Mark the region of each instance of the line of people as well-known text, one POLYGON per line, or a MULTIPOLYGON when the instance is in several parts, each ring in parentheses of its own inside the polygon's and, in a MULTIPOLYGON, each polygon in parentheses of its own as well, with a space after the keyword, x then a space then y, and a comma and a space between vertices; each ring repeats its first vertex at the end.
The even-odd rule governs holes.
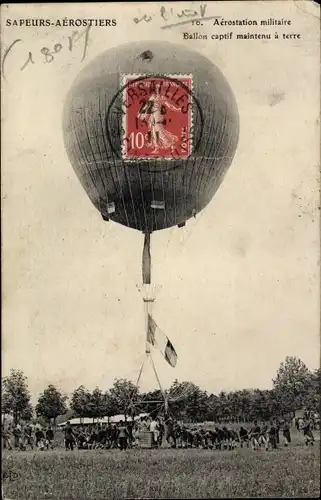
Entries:
MULTIPOLYGON (((291 442, 291 425, 290 421, 283 420, 283 421, 276 420, 269 423, 259 423, 255 420, 249 430, 242 425, 237 429, 231 427, 221 426, 216 426, 212 429, 199 428, 195 427, 191 429, 183 425, 177 425, 172 437, 173 443, 173 447, 181 447, 183 448, 190 447, 233 450, 238 446, 242 448, 245 446, 256 450, 264 448, 265 450, 276 449, 281 442, 280 434, 282 434, 284 447, 288 447, 291 442)), ((307 419, 302 426, 302 431, 306 445, 313 445, 314 441, 314 437, 311 428, 311 424, 307 419)))
POLYGON ((66 450, 73 450, 75 446, 79 449, 97 449, 101 448, 106 449, 111 449, 115 448, 126 449, 132 440, 132 425, 120 421, 118 425, 112 424, 96 424, 89 426, 81 425, 72 427, 68 421, 63 430, 64 434, 64 444, 66 450))
POLYGON ((155 447, 161 446, 164 433, 164 426, 159 418, 150 422, 146 419, 141 419, 137 422, 125 422, 121 421, 117 424, 95 424, 90 426, 80 425, 72 427, 69 421, 64 428, 64 441, 66 450, 73 450, 75 446, 79 449, 116 449, 118 448, 122 450, 129 448, 139 447, 141 432, 152 430, 153 440, 152 446, 155 447))
MULTIPOLYGON (((259 423, 255 420, 250 428, 241 425, 238 429, 228 426, 217 426, 209 428, 198 426, 191 427, 168 417, 164 418, 160 417, 156 418, 143 417, 135 422, 125 422, 121 421, 117 424, 94 424, 89 426, 81 425, 74 427, 68 421, 63 430, 64 438, 64 446, 66 450, 81 449, 117 449, 138 448, 142 446, 143 436, 147 434, 151 437, 150 448, 161 448, 165 443, 172 448, 187 448, 222 449, 231 450, 237 447, 247 447, 256 450, 264 448, 268 450, 277 448, 281 441, 280 434, 283 438, 283 443, 286 447, 292 442, 290 421, 285 420, 281 421, 275 420, 268 423, 259 423)), ((2 438, 4 447, 10 450, 14 448, 23 450, 36 448, 42 450, 54 448, 54 431, 50 425, 43 429, 40 425, 33 426, 29 424, 24 426, 11 424, 6 429, 2 425, 2 438)), ((300 427, 306 445, 312 445, 315 441, 310 420, 305 418, 300 427)))
MULTIPOLYGON (((225 426, 216 426, 212 429, 200 428, 196 427, 190 428, 186 426, 178 424, 173 426, 173 431, 170 435, 171 443, 171 447, 188 448, 197 448, 223 450, 232 450, 239 446, 242 448, 245 446, 256 450, 264 446, 267 450, 271 448, 275 449, 280 442, 279 433, 280 429, 276 423, 270 421, 270 425, 265 424, 261 425, 255 420, 250 430, 241 425, 238 429, 225 426)), ((283 432, 286 447, 291 442, 290 427, 285 424, 283 432)))
POLYGON ((54 431, 50 425, 43 429, 40 425, 35 425, 28 424, 23 426, 20 424, 15 425, 11 423, 7 426, 2 425, 2 437, 4 449, 12 450, 13 448, 18 449, 23 451, 29 449, 33 450, 35 448, 42 450, 49 449, 53 449, 54 437, 54 431))
MULTIPOLYGON (((170 417, 164 419, 160 417, 155 419, 143 418, 136 422, 129 422, 125 423, 121 421, 118 425, 112 424, 95 425, 90 427, 80 426, 74 429, 68 423, 65 429, 65 443, 66 449, 73 449, 74 445, 81 449, 95 449, 99 448, 112 449, 127 449, 141 446, 142 435, 147 432, 152 436, 151 448, 159 448, 165 443, 172 448, 188 448, 221 449, 231 450, 237 447, 251 447, 254 451, 263 448, 267 450, 277 448, 281 441, 280 434, 282 435, 284 447, 288 447, 291 442, 291 426, 290 421, 282 421, 276 420, 269 423, 259 423, 255 420, 249 429, 241 425, 238 429, 224 426, 217 426, 213 428, 191 427, 175 421, 170 417)), ((313 445, 314 439, 310 423, 307 419, 302 426, 302 431, 306 445, 313 445)))

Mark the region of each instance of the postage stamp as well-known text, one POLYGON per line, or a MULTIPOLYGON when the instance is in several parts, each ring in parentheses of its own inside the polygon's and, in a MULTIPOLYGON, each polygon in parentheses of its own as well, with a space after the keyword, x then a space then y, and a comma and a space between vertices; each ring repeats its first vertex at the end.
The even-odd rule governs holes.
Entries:
POLYGON ((192 152, 192 139, 193 105, 192 92, 193 80, 191 75, 168 75, 164 76, 124 75, 122 81, 123 94, 122 99, 123 114, 122 133, 122 160, 132 161, 137 160, 188 158, 192 152))

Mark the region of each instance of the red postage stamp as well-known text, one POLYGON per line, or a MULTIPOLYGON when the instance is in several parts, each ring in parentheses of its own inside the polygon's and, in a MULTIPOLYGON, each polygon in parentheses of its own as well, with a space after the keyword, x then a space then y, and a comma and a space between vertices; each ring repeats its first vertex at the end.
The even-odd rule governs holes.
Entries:
POLYGON ((124 75, 122 85, 123 91, 122 110, 123 114, 122 133, 122 156, 124 160, 176 159, 189 157, 192 151, 192 128, 193 110, 192 87, 192 75, 173 75, 154 77, 149 77, 142 75, 124 75))

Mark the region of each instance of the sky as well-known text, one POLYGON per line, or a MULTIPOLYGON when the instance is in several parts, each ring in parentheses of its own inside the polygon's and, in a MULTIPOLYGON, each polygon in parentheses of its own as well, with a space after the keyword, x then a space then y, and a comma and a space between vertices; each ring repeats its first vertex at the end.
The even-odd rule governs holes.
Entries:
MULTIPOLYGON (((141 281, 142 234, 113 223, 106 223, 90 202, 71 167, 64 148, 62 130, 62 110, 66 93, 80 69, 104 50, 125 42, 156 39, 180 43, 205 55, 221 69, 234 91, 240 115, 240 139, 234 159, 222 185, 209 205, 182 229, 175 228, 152 234, 153 282, 161 285, 154 307, 154 319, 170 338, 178 354, 177 367, 169 367, 159 353, 152 351, 162 385, 167 388, 174 379, 190 380, 209 392, 247 388, 270 388, 277 369, 286 356, 299 356, 311 370, 319 367, 320 347, 320 298, 319 83, 319 23, 312 5, 302 2, 300 10, 291 2, 264 2, 232 2, 207 6, 207 15, 219 15, 227 19, 288 18, 293 24, 278 31, 301 33, 301 40, 242 41, 182 40, 182 32, 192 27, 180 26, 166 29, 155 5, 125 5, 121 15, 117 5, 59 5, 12 5, 2 10, 2 18, 116 18, 118 25, 114 28, 96 28, 91 30, 86 59, 81 62, 83 46, 77 45, 71 53, 67 48, 73 27, 19 28, 2 26, 3 51, 15 40, 21 38, 5 61, 6 81, 2 80, 2 305, 2 374, 6 376, 13 367, 24 371, 34 398, 51 382, 68 394, 82 384, 91 389, 97 386, 107 390, 118 376, 136 381, 144 356, 144 312, 142 298, 136 287, 141 281), (45 63, 40 48, 59 43, 63 46, 52 63, 45 63), (146 10, 152 17, 151 23, 136 24, 132 18, 142 16, 146 10), (28 59, 30 51, 34 62, 20 69, 28 59)), ((157 385, 150 367, 142 374, 141 390, 154 389, 157 385)), ((227 28, 214 28, 207 20, 202 29, 203 33, 226 32, 227 28)), ((199 7, 199 3, 184 3, 181 8, 199 7)))

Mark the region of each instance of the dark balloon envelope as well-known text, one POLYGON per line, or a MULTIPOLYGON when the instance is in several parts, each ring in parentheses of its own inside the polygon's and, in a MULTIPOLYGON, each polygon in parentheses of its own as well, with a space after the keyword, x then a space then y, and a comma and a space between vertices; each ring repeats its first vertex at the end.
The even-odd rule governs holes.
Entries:
POLYGON ((148 233, 177 225, 181 226, 205 207, 212 199, 232 161, 237 145, 239 133, 239 118, 235 98, 227 81, 218 68, 204 56, 180 46, 165 42, 137 42, 116 47, 97 57, 80 72, 68 94, 64 108, 63 127, 65 145, 69 159, 81 183, 92 202, 106 220, 111 220, 132 228, 148 233), (121 78, 123 74, 149 76, 193 74, 193 151, 188 159, 180 158, 127 162, 122 159, 121 146, 121 78))

